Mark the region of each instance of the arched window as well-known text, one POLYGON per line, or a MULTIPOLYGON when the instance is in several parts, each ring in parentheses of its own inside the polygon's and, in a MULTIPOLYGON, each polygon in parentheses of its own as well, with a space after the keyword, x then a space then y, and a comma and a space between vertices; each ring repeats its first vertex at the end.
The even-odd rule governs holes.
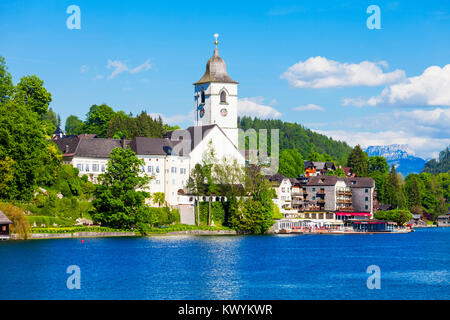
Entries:
POLYGON ((226 103, 226 92, 224 91, 223 90, 220 94, 220 103, 226 103))
POLYGON ((202 89, 201 94, 201 104, 205 104, 205 93, 202 89))

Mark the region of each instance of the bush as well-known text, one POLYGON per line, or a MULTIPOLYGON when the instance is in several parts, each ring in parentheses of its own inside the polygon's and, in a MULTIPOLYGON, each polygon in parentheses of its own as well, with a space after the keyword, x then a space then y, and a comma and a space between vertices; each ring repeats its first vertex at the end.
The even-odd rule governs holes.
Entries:
MULTIPOLYGON (((172 210, 166 207, 151 207, 146 206, 139 214, 138 223, 142 224, 157 225, 157 226, 168 225, 180 222, 180 215, 177 209, 172 210)), ((139 229, 139 224, 138 227, 139 229)))
MULTIPOLYGON (((227 204, 223 202, 212 202, 211 205, 211 221, 214 221, 214 224, 218 225, 222 225, 225 224, 227 213, 227 204)), ((209 203, 207 202, 200 202, 200 223, 206 224, 208 223, 208 219, 209 203)))
POLYGON ((75 227, 53 228, 32 228, 31 231, 33 233, 50 233, 52 234, 63 233, 88 232, 134 232, 131 230, 121 230, 105 227, 91 227, 81 226, 79 227, 75 227))
POLYGON ((10 225, 10 232, 18 234, 20 239, 27 239, 30 228, 29 223, 22 209, 13 205, 9 203, 0 203, 0 209, 8 218, 13 224, 10 225))

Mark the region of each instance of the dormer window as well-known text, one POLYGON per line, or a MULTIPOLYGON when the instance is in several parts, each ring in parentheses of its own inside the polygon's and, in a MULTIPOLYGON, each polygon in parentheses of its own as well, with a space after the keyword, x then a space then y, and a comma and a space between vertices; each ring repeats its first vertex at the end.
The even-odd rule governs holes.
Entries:
POLYGON ((227 103, 226 98, 227 100, 227 96, 225 91, 222 91, 220 94, 220 102, 221 104, 225 104, 227 103))

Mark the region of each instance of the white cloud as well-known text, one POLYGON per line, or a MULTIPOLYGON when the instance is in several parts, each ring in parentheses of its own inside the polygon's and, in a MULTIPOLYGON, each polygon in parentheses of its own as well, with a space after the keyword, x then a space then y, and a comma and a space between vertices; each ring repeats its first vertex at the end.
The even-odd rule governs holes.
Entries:
POLYGON ((105 78, 102 76, 104 75, 98 75, 94 77, 93 80, 97 80, 105 78))
POLYGON ((90 68, 86 65, 82 65, 80 68, 80 73, 84 73, 88 71, 89 69, 90 68))
POLYGON ((317 57, 312 57, 303 62, 302 60, 287 69, 280 77, 286 79, 291 86, 298 88, 325 88, 340 87, 363 86, 377 86, 398 81, 406 77, 403 70, 397 70, 385 73, 383 69, 387 69, 388 65, 385 61, 377 62, 364 61, 357 64, 353 63, 343 63, 325 58, 317 55, 317 57))
POLYGON ((146 60, 144 63, 134 68, 130 69, 126 63, 118 60, 108 60, 107 70, 112 69, 114 69, 113 70, 111 74, 108 78, 109 79, 113 79, 120 74, 124 72, 127 72, 131 74, 139 73, 139 72, 148 70, 152 67, 150 63, 150 60, 146 60))
POLYGON ((163 120, 163 122, 168 124, 170 125, 181 124, 185 122, 193 122, 194 120, 194 112, 193 110, 188 113, 184 114, 178 114, 170 116, 166 116, 160 113, 149 113, 151 117, 156 118, 160 116, 163 120))
POLYGON ((358 132, 339 130, 331 131, 315 130, 317 132, 331 137, 336 140, 346 141, 349 145, 354 146, 359 144, 364 148, 371 146, 381 145, 402 144, 408 145, 408 150, 411 150, 415 155, 426 159, 437 156, 439 152, 449 145, 450 145, 450 138, 442 139, 411 135, 411 132, 401 131, 403 130, 395 131, 391 130, 376 132, 358 132))
POLYGON ((150 59, 149 59, 143 63, 139 66, 138 66, 135 68, 130 70, 130 72, 131 74, 138 73, 138 72, 150 70, 152 66, 150 63, 150 59))
POLYGON ((264 105, 264 97, 254 97, 250 98, 242 98, 238 100, 238 116, 245 116, 256 117, 265 119, 270 118, 279 118, 283 115, 274 108, 268 105, 264 105))
POLYGON ((322 107, 318 105, 312 104, 308 104, 306 105, 292 108, 292 110, 297 111, 325 111, 325 108, 322 107))
POLYGON ((314 123, 308 124, 309 127, 316 128, 318 132, 323 133, 337 139, 346 141, 352 145, 361 144, 362 146, 398 144, 407 144, 414 153, 424 158, 428 158, 433 157, 446 147, 450 142, 450 108, 436 108, 432 110, 415 110, 409 111, 401 110, 397 110, 387 113, 381 113, 360 118, 347 119, 344 121, 340 121, 329 123, 314 123), (339 129, 343 127, 347 128, 345 130, 339 129))
POLYGON ((393 84, 386 88, 377 96, 372 97, 368 99, 360 98, 346 98, 342 101, 344 105, 363 106, 376 106, 380 105, 399 106, 450 106, 450 63, 444 67, 434 66, 428 67, 421 75, 414 77, 410 77, 399 83, 393 84))

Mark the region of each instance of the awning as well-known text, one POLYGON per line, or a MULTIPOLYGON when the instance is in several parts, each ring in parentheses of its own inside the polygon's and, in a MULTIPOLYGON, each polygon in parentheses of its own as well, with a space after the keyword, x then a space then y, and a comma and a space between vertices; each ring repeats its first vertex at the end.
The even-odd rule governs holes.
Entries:
POLYGON ((371 216, 371 214, 369 213, 353 212, 336 212, 336 215, 339 216, 371 216))

